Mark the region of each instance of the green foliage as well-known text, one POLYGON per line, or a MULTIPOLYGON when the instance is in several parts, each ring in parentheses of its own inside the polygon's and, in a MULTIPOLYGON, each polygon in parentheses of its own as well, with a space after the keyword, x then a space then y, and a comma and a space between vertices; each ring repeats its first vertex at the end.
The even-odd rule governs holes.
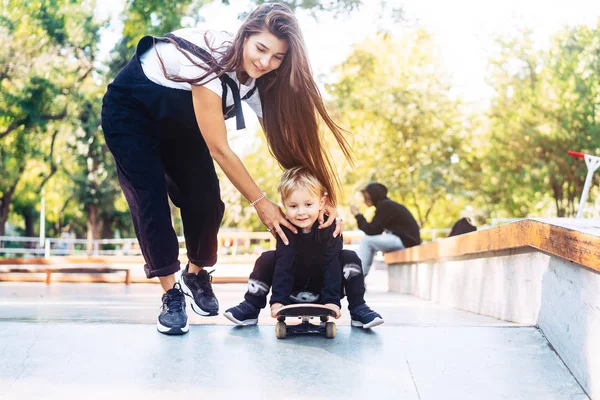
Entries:
POLYGON ((465 129, 465 120, 461 113, 461 103, 449 96, 450 85, 434 56, 435 50, 430 37, 423 30, 416 30, 401 41, 396 41, 384 34, 357 46, 338 70, 340 77, 338 82, 328 87, 329 92, 334 98, 332 105, 342 117, 342 125, 356 135, 353 147, 356 151, 357 169, 345 175, 346 190, 355 191, 370 181, 378 181, 389 187, 391 197, 407 205, 412 211, 422 226, 446 226, 461 213, 459 208, 455 208, 452 213, 439 214, 434 211, 452 196, 466 196, 464 181, 470 178, 466 145, 469 135, 465 129))
POLYGON ((520 217, 530 215, 540 215, 573 216, 576 211, 575 204, 582 190, 586 171, 584 163, 567 155, 567 150, 576 150, 598 155, 600 151, 597 145, 600 141, 600 73, 598 57, 600 53, 600 25, 594 28, 583 26, 566 28, 555 35, 550 50, 542 52, 533 50, 529 32, 522 32, 516 37, 500 39, 501 52, 490 64, 489 82, 496 91, 497 95, 490 110, 490 143, 485 174, 486 182, 483 188, 498 216, 520 217), (496 171, 502 171, 502 176, 497 176, 496 171))
POLYGON ((18 184, 22 181, 22 188, 29 191, 17 201, 22 212, 34 202, 31 198, 31 190, 38 194, 47 180, 57 170, 52 159, 57 136, 63 125, 69 123, 72 96, 81 82, 91 75, 93 55, 98 39, 98 26, 92 21, 93 3, 62 0, 52 0, 24 2, 7 0, 0 10, 0 36, 5 44, 0 50, 0 108, 4 110, 0 120, 0 221, 0 233, 2 232, 13 196, 22 196, 18 184), (37 162, 48 163, 47 168, 29 168, 37 162))
MULTIPOLYGON (((358 45, 337 69, 339 80, 326 88, 331 96, 330 106, 342 126, 353 132, 357 168, 339 163, 347 202, 359 203, 355 197, 356 190, 370 181, 377 180, 390 187, 390 197, 407 205, 424 227, 448 227, 466 211, 479 217, 568 216, 575 214, 586 171, 584 162, 566 155, 568 149, 600 155, 600 24, 595 27, 566 27, 556 34, 548 51, 536 51, 528 31, 498 40, 495 59, 490 60, 488 82, 497 92, 486 115, 472 113, 462 102, 451 95, 450 82, 437 61, 437 50, 427 33, 416 29, 396 40, 384 34, 358 45)), ((81 237, 86 233, 107 238, 118 228, 123 236, 134 236, 126 203, 119 189, 113 160, 105 145, 100 126, 101 99, 107 83, 131 57, 135 44, 144 35, 158 35, 198 22, 198 10, 214 0, 185 0, 173 3, 154 0, 127 0, 122 14, 123 36, 114 48, 105 77, 95 67, 100 25, 93 17, 94 2, 89 0, 4 0, 0 8, 0 108, 0 235, 9 214, 23 234, 36 234, 42 188, 45 188, 47 234, 56 235, 67 228, 81 237)), ((278 201, 276 190, 281 170, 269 152, 263 136, 258 134, 243 161, 252 175, 271 200, 278 201)), ((263 229, 255 211, 220 172, 223 201, 227 204, 224 226, 246 229, 263 229)), ((341 13, 356 10, 361 0, 283 0, 294 10, 341 13)), ((344 160, 333 145, 333 161, 344 160)), ((252 0, 252 7, 267 1, 252 0)))

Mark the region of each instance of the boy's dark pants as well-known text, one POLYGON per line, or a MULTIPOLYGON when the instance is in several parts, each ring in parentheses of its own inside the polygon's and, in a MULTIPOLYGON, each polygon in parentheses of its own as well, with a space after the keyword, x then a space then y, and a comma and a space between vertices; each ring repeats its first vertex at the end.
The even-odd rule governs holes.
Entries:
MULTIPOLYGON (((267 303, 267 296, 271 287, 274 273, 275 263, 275 251, 266 251, 256 260, 254 268, 249 278, 248 285, 248 290, 245 295, 245 299, 256 307, 260 309, 264 308, 267 303)), ((340 251, 340 264, 342 267, 342 291, 347 297, 349 304, 349 310, 352 310, 358 306, 365 304, 364 297, 365 290, 364 281, 360 259, 354 251, 346 250, 340 251)))

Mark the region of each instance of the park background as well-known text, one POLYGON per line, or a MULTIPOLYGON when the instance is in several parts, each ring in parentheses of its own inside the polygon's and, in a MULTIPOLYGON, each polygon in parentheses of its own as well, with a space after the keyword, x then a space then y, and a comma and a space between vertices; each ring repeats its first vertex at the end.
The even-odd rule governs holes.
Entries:
MULTIPOLYGON (((586 173, 584 161, 567 156, 567 149, 600 156, 600 2, 577 0, 568 3, 549 1, 429 1, 289 0, 301 22, 315 75, 328 105, 338 123, 352 133, 349 138, 357 164, 351 168, 333 147, 333 157, 343 180, 344 198, 340 208, 350 230, 356 226, 346 204, 359 203, 355 192, 366 183, 376 180, 389 186, 389 197, 406 205, 424 229, 450 227, 459 217, 468 216, 479 226, 489 224, 494 218, 563 217, 575 216, 586 173)), ((101 100, 107 85, 132 56, 136 42, 146 34, 160 35, 183 26, 201 26, 235 32, 245 14, 262 1, 144 0, 81 1, 77 0, 5 0, 0 3, 0 185, 0 236, 39 236, 57 237, 63 233, 91 239, 134 236, 127 207, 119 188, 113 159, 105 144, 100 125, 101 100)), ((271 199, 277 199, 276 186, 281 170, 268 151, 263 135, 252 113, 246 108, 249 127, 244 131, 229 130, 232 143, 254 178, 271 199)), ((251 207, 221 173, 222 197, 227 206, 223 228, 246 231, 265 230, 251 207)), ((600 197, 596 178, 583 216, 600 217, 600 197)), ((175 230, 182 232, 177 210, 173 208, 175 230)))

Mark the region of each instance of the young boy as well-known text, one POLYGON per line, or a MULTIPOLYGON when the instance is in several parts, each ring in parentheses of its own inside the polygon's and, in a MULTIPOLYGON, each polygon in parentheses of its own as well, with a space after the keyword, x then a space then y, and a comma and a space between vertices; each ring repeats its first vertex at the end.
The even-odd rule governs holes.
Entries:
POLYGON ((325 187, 304 168, 298 167, 286 171, 283 175, 278 188, 288 219, 299 231, 297 235, 283 227, 290 243, 286 246, 278 236, 275 251, 264 252, 257 260, 248 281, 248 288, 244 302, 225 311, 224 316, 238 325, 257 325, 260 310, 266 306, 268 291, 272 289, 272 295, 270 300, 272 317, 284 305, 306 302, 323 304, 336 311, 336 318, 341 317, 340 302, 344 288, 348 299, 352 326, 362 327, 366 329, 382 324, 384 320, 379 314, 369 308, 364 301, 364 278, 360 261, 356 253, 342 249, 343 242, 341 235, 333 237, 334 225, 321 230, 317 229, 319 213, 326 201, 325 187))

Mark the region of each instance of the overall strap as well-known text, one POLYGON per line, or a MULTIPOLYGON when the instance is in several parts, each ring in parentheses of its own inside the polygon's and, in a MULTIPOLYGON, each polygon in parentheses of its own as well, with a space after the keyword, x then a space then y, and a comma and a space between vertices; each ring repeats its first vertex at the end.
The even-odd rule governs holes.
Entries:
MULTIPOLYGON (((228 86, 232 94, 234 103, 233 108, 235 112, 237 130, 244 129, 246 128, 242 108, 240 94, 237 84, 230 76, 224 73, 218 77, 220 79, 222 88, 222 108, 224 116, 227 117, 232 108, 226 107, 228 86)), ((164 38, 169 38, 173 40, 184 50, 199 58, 211 68, 218 65, 215 59, 209 52, 189 41, 175 35, 169 33, 164 35, 164 37, 157 37, 156 40, 164 42, 170 42, 164 38)), ((244 96, 244 100, 250 97, 257 87, 255 86, 244 96)))

